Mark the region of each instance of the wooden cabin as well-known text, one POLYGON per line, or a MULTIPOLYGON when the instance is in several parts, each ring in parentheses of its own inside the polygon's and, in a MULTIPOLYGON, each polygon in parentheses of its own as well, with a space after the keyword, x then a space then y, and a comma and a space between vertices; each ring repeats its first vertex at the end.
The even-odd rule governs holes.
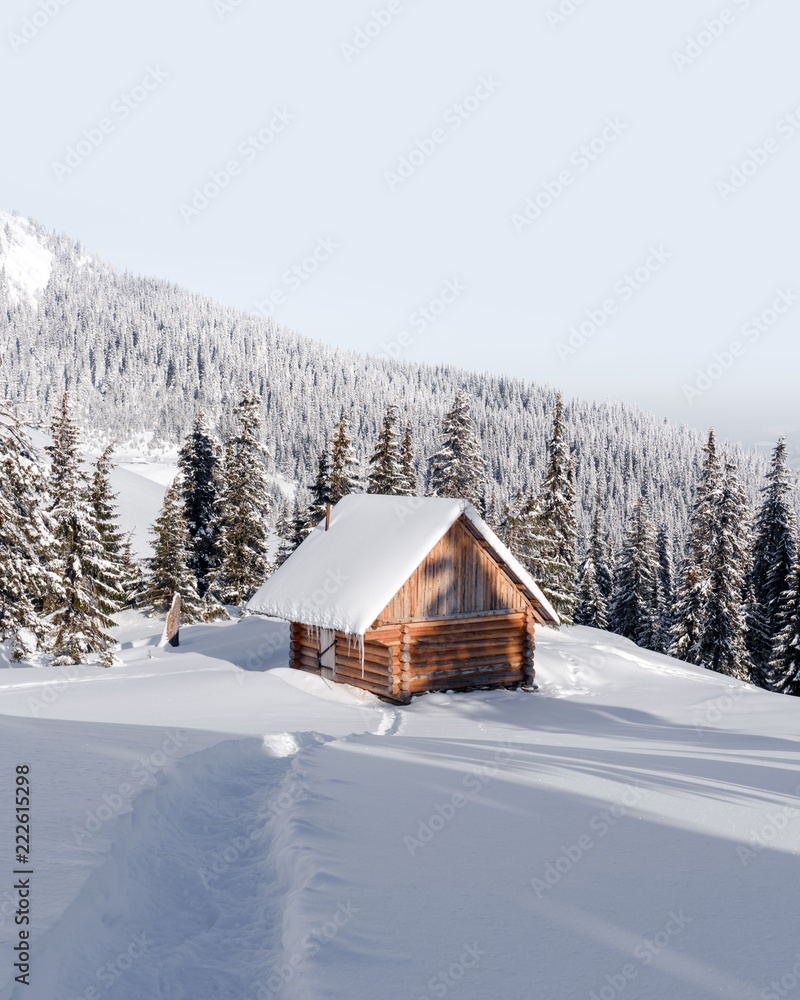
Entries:
POLYGON ((534 626, 558 625, 560 620, 530 575, 470 505, 462 500, 351 494, 340 501, 248 603, 249 610, 288 620, 291 624, 290 665, 338 682, 351 684, 398 703, 408 703, 413 695, 425 692, 493 687, 534 687, 534 626))

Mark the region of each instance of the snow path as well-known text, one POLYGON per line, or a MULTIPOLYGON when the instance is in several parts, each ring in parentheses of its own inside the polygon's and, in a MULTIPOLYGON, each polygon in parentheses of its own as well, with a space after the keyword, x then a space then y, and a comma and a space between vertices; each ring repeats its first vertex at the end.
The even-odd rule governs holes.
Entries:
MULTIPOLYGON (((800 707, 796 699, 766 694, 696 667, 643 651, 620 638, 579 628, 537 634, 538 695, 502 691, 428 695, 398 709, 369 695, 285 668, 285 625, 257 619, 186 629, 179 650, 152 650, 152 624, 131 616, 123 640, 125 665, 108 672, 83 667, 45 708, 31 711, 31 700, 51 672, 29 667, 0 672, 0 751, 15 760, 23 746, 39 783, 36 986, 13 991, 10 977, 0 987, 0 1000, 406 1000, 447 996, 456 1000, 580 1000, 621 996, 649 1000, 763 1000, 770 983, 790 973, 797 953, 794 891, 800 869, 800 707), (144 757, 159 766, 100 830, 76 844, 73 834, 144 757), (159 761, 151 754, 168 735, 179 724, 180 750, 159 761)), ((14 930, 0 917, 0 940, 6 947, 14 930)))
MULTIPOLYGON (((131 812, 119 818, 108 832, 113 845, 59 921, 37 945, 37 996, 61 1000, 84 995, 92 987, 109 986, 107 995, 122 1000, 156 997, 168 1000, 202 997, 239 1000, 259 973, 270 965, 271 952, 280 940, 283 900, 289 884, 278 877, 271 849, 271 831, 283 811, 305 794, 286 749, 323 739, 312 734, 298 740, 297 734, 285 734, 285 739, 227 741, 182 759, 173 769, 160 773, 156 787, 140 793, 131 812), (87 975, 87 970, 101 970, 101 975, 87 975)), ((30 994, 24 985, 6 995, 16 999, 30 994)))

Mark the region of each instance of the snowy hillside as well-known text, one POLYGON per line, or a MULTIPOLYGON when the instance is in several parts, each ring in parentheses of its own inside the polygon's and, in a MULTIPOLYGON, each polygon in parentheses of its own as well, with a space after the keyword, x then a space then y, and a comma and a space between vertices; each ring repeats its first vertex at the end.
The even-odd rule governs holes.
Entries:
MULTIPOLYGON (((231 309, 164 281, 121 273, 73 240, 18 217, 4 216, 9 228, 0 241, 0 265, 6 268, 5 283, 0 272, 0 347, 4 376, 14 379, 14 393, 31 401, 31 416, 46 425, 66 389, 88 453, 99 453, 110 440, 116 441, 118 455, 137 452, 159 461, 178 447, 201 407, 222 439, 232 427, 232 412, 241 381, 249 381, 263 399, 265 443, 274 460, 273 473, 290 483, 312 483, 320 451, 328 443, 343 410, 349 412, 357 456, 363 463, 373 447, 387 404, 397 401, 401 428, 411 424, 418 477, 422 478, 437 442, 441 419, 459 388, 468 390, 487 468, 490 493, 496 484, 500 502, 521 488, 538 487, 546 458, 546 438, 552 423, 555 389, 514 378, 472 373, 453 366, 426 366, 407 361, 391 337, 388 349, 377 339, 373 356, 361 357, 312 340, 279 326, 254 303, 250 313, 231 309)), ((603 488, 612 540, 620 541, 629 509, 646 487, 657 517, 676 540, 684 535, 689 497, 706 429, 672 426, 630 405, 574 400, 566 404, 567 434, 574 455, 580 529, 586 533, 598 488, 603 488)), ((766 467, 763 457, 733 444, 726 450, 737 463, 751 501, 756 501, 766 467)))
MULTIPOLYGON (((537 630, 538 694, 498 691, 423 696, 407 708, 390 707, 370 695, 287 669, 287 626, 261 618, 184 629, 179 650, 156 648, 160 624, 127 612, 118 631, 124 665, 105 671, 89 666, 45 670, 5 664, 0 676, 0 740, 5 761, 30 765, 33 835, 33 985, 15 985, 9 961, 1 968, 0 999, 249 1000, 253 998, 385 1000, 451 996, 466 1000, 509 1000, 638 997, 649 1000, 770 999, 796 988, 799 781, 797 700, 759 691, 725 677, 639 649, 616 636, 587 629, 537 630)), ((0 908, 0 936, 6 949, 16 940, 9 876, 0 908)), ((12 800, 13 768, 3 769, 2 801, 12 800)))
POLYGON ((0 210, 0 266, 5 270, 5 288, 8 302, 13 305, 24 304, 37 310, 39 300, 50 279, 53 255, 40 241, 28 221, 0 210))

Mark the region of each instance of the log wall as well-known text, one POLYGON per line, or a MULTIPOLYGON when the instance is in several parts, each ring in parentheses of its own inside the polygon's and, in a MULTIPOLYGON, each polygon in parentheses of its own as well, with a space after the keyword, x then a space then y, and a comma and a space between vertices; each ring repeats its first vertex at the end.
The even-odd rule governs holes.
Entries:
MULTIPOLYGON (((352 684, 383 696, 390 696, 395 693, 394 674, 398 674, 397 694, 399 691, 399 660, 395 664, 394 647, 382 637, 365 636, 363 665, 361 655, 361 646, 357 636, 349 636, 341 632, 336 632, 335 680, 352 684)), ((318 631, 297 623, 291 623, 290 662, 295 668, 320 674, 318 631)), ((399 639, 399 628, 395 633, 399 639)))
MULTIPOLYGON (((365 635, 363 665, 358 639, 336 632, 336 679, 401 703, 408 702, 413 695, 427 691, 455 690, 491 686, 512 686, 533 681, 534 619, 530 608, 471 616, 461 616, 435 620, 419 619, 372 628, 365 635)), ((295 623, 292 627, 291 662, 295 668, 320 674, 317 632, 295 623)))

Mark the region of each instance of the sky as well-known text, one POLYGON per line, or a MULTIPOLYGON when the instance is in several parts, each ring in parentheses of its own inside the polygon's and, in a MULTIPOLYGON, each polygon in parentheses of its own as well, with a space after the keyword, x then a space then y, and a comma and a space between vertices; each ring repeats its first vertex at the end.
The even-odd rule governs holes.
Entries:
POLYGON ((558 386, 569 396, 634 402, 662 417, 766 447, 787 433, 792 455, 800 462, 798 389, 800 93, 796 51, 800 22, 798 0, 524 0, 479 4, 453 0, 347 0, 270 5, 254 0, 114 0, 6 0, 0 18, 4 153, 0 161, 0 205, 74 237, 121 269, 162 277, 234 306, 268 315, 296 331, 363 353, 505 373, 558 386))

